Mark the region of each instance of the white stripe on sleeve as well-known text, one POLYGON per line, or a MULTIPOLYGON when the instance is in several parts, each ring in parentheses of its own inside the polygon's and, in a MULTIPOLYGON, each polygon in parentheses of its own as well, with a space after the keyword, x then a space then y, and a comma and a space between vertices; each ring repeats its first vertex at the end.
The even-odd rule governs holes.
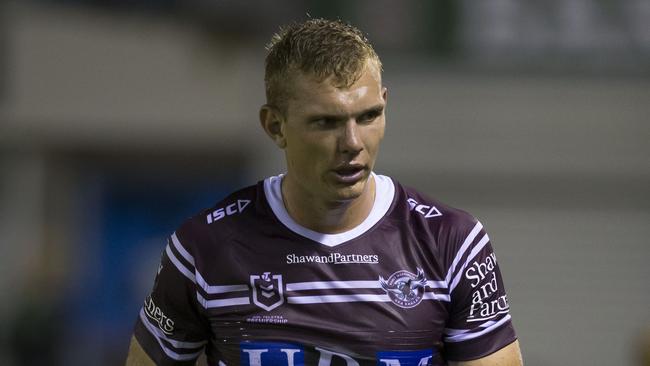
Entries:
POLYGON ((207 342, 185 342, 175 341, 165 337, 163 333, 153 326, 146 318, 142 309, 140 313, 141 320, 145 327, 156 340, 159 344, 166 355, 177 361, 186 361, 193 360, 199 357, 203 351, 203 350, 188 354, 179 354, 168 348, 162 341, 162 338, 177 348, 192 348, 201 347, 207 342))
POLYGON ((182 255, 184 259, 188 261, 192 266, 195 266, 195 261, 193 257, 182 245, 178 239, 176 233, 174 232, 171 236, 172 242, 177 251, 182 255))
POLYGON ((449 291, 450 293, 454 290, 461 278, 464 271, 469 263, 480 251, 489 241, 489 237, 486 233, 470 253, 470 254, 461 268, 458 272, 450 286, 449 291))
POLYGON ((193 273, 181 263, 171 250, 170 246, 168 245, 167 244, 166 251, 166 252, 169 258, 179 271, 186 277, 194 283, 196 283, 196 279, 194 273, 193 273))
POLYGON ((471 339, 476 338, 482 335, 490 332, 497 328, 512 318, 509 314, 503 318, 495 323, 478 332, 457 334, 452 336, 446 337, 445 340, 447 342, 459 342, 471 339))
POLYGON ((478 221, 474 227, 466 238, 455 257, 451 265, 445 278, 447 284, 450 282, 453 275, 457 266, 465 252, 474 240, 483 227, 481 223, 478 221))
POLYGON ((207 341, 194 342, 190 342, 178 341, 170 338, 164 333, 159 329, 152 325, 147 319, 144 309, 141 309, 140 314, 141 321, 143 322, 152 335, 163 339, 169 343, 176 348, 195 349, 201 347, 207 343, 207 341))
MULTIPOLYGON (((450 335, 455 335, 469 332, 473 330, 473 329, 459 329, 445 328, 443 333, 450 335)), ((491 321, 488 321, 478 325, 474 329, 479 328, 486 328, 496 323, 497 322, 493 320, 489 320, 491 321)))

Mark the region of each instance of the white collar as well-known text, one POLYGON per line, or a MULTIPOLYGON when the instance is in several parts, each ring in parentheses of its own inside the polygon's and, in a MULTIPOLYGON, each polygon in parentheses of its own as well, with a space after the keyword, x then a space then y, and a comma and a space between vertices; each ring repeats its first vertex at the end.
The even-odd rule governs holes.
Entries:
POLYGON ((267 178, 264 181, 264 190, 266 198, 273 212, 280 221, 288 228, 292 231, 302 236, 320 243, 329 247, 333 247, 358 237, 374 226, 388 211, 392 203, 395 192, 394 184, 389 177, 381 175, 377 175, 373 172, 372 174, 375 180, 375 188, 376 192, 373 206, 369 214, 363 222, 357 226, 345 232, 334 234, 327 234, 314 231, 303 226, 294 221, 287 211, 282 198, 281 182, 284 174, 267 178))

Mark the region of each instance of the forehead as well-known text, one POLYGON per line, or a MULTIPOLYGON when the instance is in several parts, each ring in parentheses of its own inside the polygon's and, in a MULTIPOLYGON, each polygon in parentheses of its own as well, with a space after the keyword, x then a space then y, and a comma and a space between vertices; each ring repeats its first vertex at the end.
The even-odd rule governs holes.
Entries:
POLYGON ((360 110, 383 103, 381 80, 381 75, 379 69, 374 63, 369 61, 362 71, 358 79, 348 87, 339 87, 331 77, 321 81, 312 75, 301 73, 294 76, 291 85, 291 95, 287 103, 287 109, 290 114, 316 114, 320 113, 337 114, 351 114, 360 110))

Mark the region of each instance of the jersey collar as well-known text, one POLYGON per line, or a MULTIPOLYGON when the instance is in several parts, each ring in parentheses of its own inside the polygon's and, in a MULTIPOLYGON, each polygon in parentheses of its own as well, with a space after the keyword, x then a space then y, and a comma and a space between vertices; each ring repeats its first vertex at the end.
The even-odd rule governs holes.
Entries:
POLYGON ((373 172, 372 174, 375 180, 376 188, 375 200, 372 208, 369 214, 363 222, 352 229, 345 232, 334 234, 329 234, 317 232, 309 229, 299 224, 293 220, 287 211, 282 197, 281 184, 284 174, 270 177, 264 180, 264 190, 266 198, 273 212, 283 225, 292 231, 300 235, 329 247, 333 247, 358 237, 367 231, 383 218, 390 208, 395 194, 395 187, 393 182, 388 176, 378 175, 373 172))

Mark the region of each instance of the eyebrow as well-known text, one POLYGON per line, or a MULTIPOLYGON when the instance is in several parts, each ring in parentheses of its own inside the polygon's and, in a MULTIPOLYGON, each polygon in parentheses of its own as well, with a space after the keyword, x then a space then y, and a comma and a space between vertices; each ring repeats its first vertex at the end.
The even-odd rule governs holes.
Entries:
MULTIPOLYGON (((337 120, 343 120, 349 116, 346 114, 315 114, 307 117, 307 120, 311 121, 315 121, 323 119, 337 120)), ((365 109, 353 115, 355 118, 361 116, 365 114, 372 113, 381 114, 385 108, 385 105, 381 104, 365 109)))

